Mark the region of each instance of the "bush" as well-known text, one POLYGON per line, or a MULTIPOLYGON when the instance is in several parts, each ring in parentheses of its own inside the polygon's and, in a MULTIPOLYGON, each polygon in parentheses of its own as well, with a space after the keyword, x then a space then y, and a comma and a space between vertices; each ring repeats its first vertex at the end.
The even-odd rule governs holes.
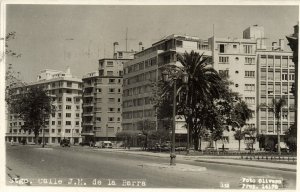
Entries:
POLYGON ((290 127, 286 132, 284 137, 284 141, 287 145, 289 147, 289 151, 292 152, 296 152, 297 150, 297 128, 295 124, 291 126, 290 127))

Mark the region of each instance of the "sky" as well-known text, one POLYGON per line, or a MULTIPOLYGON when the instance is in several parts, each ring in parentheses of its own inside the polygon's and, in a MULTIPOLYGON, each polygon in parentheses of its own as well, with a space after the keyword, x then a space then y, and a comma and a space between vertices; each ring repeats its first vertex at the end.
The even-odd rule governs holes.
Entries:
POLYGON ((27 82, 35 81, 39 72, 44 69, 65 70, 69 66, 73 75, 79 78, 86 74, 98 70, 98 59, 112 57, 113 47, 113 42, 119 42, 118 49, 125 50, 126 29, 128 29, 128 50, 138 50, 138 45, 141 41, 146 49, 154 43, 169 34, 186 34, 206 39, 213 35, 213 25, 215 37, 233 37, 242 38, 242 31, 253 24, 264 26, 268 44, 293 33, 293 27, 298 21, 299 14, 298 6, 235 6, 229 5, 225 6, 183 5, 178 6, 146 5, 132 6, 126 5, 19 5, 15 4, 6 6, 6 32, 16 31, 16 39, 9 41, 9 48, 23 55, 18 58, 7 58, 5 63, 12 63, 15 71, 19 71, 23 80, 27 82))

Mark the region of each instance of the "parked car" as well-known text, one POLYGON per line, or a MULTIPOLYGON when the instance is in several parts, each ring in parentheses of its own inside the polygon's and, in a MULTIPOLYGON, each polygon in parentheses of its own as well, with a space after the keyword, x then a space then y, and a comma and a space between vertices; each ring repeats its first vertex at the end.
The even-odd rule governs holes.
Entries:
POLYGON ((103 141, 102 144, 102 148, 112 148, 112 142, 110 141, 103 141))
POLYGON ((63 139, 62 141, 61 139, 60 146, 65 147, 70 147, 70 140, 66 139, 63 139))
POLYGON ((87 146, 94 147, 95 146, 95 142, 91 141, 82 141, 84 142, 80 142, 79 145, 82 146, 87 146))

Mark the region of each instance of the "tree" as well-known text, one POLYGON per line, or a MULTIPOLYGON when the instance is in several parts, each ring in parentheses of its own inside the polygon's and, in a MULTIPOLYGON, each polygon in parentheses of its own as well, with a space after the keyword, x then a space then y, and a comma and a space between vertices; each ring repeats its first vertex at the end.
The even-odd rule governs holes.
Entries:
POLYGON ((175 78, 162 88, 163 92, 162 96, 166 98, 172 98, 174 82, 176 82, 178 89, 179 97, 177 97, 178 104, 177 105, 177 114, 184 116, 187 126, 189 127, 190 133, 193 137, 194 145, 195 150, 198 150, 200 133, 202 129, 205 129, 205 115, 208 109, 207 105, 213 105, 214 98, 219 98, 223 89, 220 89, 221 82, 221 78, 217 72, 212 68, 207 58, 196 52, 192 51, 189 53, 185 52, 184 54, 177 54, 177 58, 181 65, 180 67, 172 65, 173 66, 166 66, 165 69, 171 72, 171 76, 186 72, 188 77, 188 81, 185 85, 180 78, 175 78))
POLYGON ((40 131, 46 126, 46 122, 49 118, 50 114, 54 112, 55 108, 52 105, 52 99, 49 95, 47 90, 40 86, 28 86, 22 87, 11 88, 11 95, 6 99, 10 101, 7 102, 10 113, 16 114, 20 118, 24 121, 24 125, 22 127, 23 131, 28 131, 29 133, 33 132, 35 136, 35 140, 37 144, 40 131), (17 92, 17 90, 20 91, 21 92, 17 92))
POLYGON ((251 145, 250 152, 254 151, 253 150, 253 145, 257 136, 257 132, 256 128, 252 127, 250 127, 246 129, 243 131, 243 133, 245 136, 248 135, 250 143, 249 144, 251 145))
POLYGON ((239 146, 238 150, 240 153, 240 141, 244 139, 244 134, 240 129, 238 130, 234 133, 234 137, 237 141, 238 139, 239 146))
POLYGON ((283 106, 284 108, 285 103, 285 99, 281 98, 277 100, 274 97, 272 100, 272 105, 269 107, 268 107, 270 111, 272 111, 275 116, 276 120, 277 134, 277 147, 278 155, 281 155, 280 142, 280 127, 281 113, 283 106))
POLYGON ((296 152, 297 150, 297 129, 296 124, 293 124, 286 132, 284 137, 284 141, 287 145, 288 146, 290 151, 292 152, 296 152))
POLYGON ((239 153, 240 151, 240 142, 243 138, 244 140, 244 132, 240 129, 246 125, 246 121, 248 121, 251 117, 252 119, 253 112, 252 110, 248 108, 248 106, 246 102, 239 99, 237 103, 235 104, 233 108, 231 117, 230 122, 233 128, 233 131, 235 131, 235 127, 239 128, 237 129, 234 135, 234 136, 237 141, 238 139, 239 145, 239 153))

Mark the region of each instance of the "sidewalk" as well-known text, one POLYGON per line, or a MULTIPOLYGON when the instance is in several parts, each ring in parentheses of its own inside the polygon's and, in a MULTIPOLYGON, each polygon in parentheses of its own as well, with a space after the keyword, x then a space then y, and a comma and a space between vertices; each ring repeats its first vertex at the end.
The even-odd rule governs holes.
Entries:
MULTIPOLYGON (((208 156, 187 156, 182 154, 178 154, 177 153, 176 158, 180 160, 193 161, 209 163, 213 163, 231 165, 245 166, 249 167, 264 168, 280 170, 285 171, 289 171, 296 172, 297 165, 290 164, 286 164, 278 162, 274 163, 270 162, 263 162, 251 160, 244 160, 240 159, 240 156, 208 156)), ((165 153, 159 153, 149 152, 133 149, 130 150, 126 149, 100 149, 100 150, 108 152, 114 152, 131 154, 147 156, 158 157, 169 158, 171 154, 165 153)))

